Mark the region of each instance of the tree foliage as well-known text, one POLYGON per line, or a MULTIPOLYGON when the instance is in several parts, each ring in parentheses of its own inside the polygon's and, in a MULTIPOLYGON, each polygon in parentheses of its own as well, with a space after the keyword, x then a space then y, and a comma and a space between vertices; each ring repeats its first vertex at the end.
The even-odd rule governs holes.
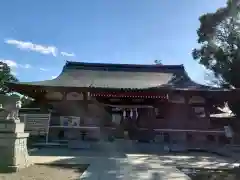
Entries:
POLYGON ((25 106, 31 105, 31 104, 34 100, 33 99, 26 96, 21 96, 21 99, 20 99, 22 103, 22 107, 27 107, 25 106))
POLYGON ((160 60, 154 60, 154 63, 158 65, 162 65, 162 61, 160 60))
MULTIPOLYGON (((192 53, 194 59, 204 66, 214 74, 214 76, 217 80, 218 85, 223 87, 234 88, 240 88, 240 24, 240 0, 228 0, 226 6, 218 9, 213 13, 209 13, 202 15, 199 19, 200 23, 200 27, 197 31, 198 37, 198 43, 200 44, 200 48, 194 49, 192 53)), ((231 107, 234 113, 239 114, 236 112, 239 108, 239 103, 237 103, 237 109, 235 105, 231 107)))
POLYGON ((10 92, 10 91, 6 85, 6 82, 17 82, 18 80, 12 73, 11 75, 11 70, 9 66, 5 63, 0 61, 0 94, 6 94, 10 92))

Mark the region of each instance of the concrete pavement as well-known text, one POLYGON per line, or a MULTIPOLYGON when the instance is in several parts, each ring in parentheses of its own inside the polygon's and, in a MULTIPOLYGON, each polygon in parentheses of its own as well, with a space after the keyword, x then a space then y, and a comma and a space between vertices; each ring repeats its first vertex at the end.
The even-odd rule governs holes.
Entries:
POLYGON ((226 158, 207 153, 176 153, 178 154, 171 153, 161 154, 123 153, 122 151, 118 151, 120 147, 115 146, 113 147, 109 147, 103 148, 103 151, 76 150, 62 149, 43 149, 30 153, 31 160, 35 163, 49 163, 72 164, 91 164, 82 175, 80 179, 85 180, 148 180, 174 180, 189 180, 190 178, 176 168, 174 167, 187 167, 200 168, 204 167, 217 168, 231 168, 234 164, 234 160, 230 158, 226 158))
POLYGON ((190 180, 190 178, 186 175, 174 167, 168 166, 163 166, 158 160, 153 158, 149 156, 134 155, 134 156, 130 155, 125 158, 105 158, 99 159, 92 163, 90 167, 83 174, 80 179, 83 180, 174 180, 190 180))
POLYGON ((110 151, 104 154, 98 152, 80 151, 58 150, 51 149, 49 150, 43 149, 38 152, 32 153, 30 157, 34 163, 39 163, 74 164, 90 164, 87 170, 81 175, 80 179, 83 180, 161 180, 168 179, 181 180, 185 180, 189 179, 186 175, 178 170, 172 166, 166 166, 161 164, 161 160, 157 157, 159 156, 136 154, 131 154, 115 153, 110 151), (52 156, 53 152, 56 156, 52 156), (66 155, 69 154, 69 156, 66 155))

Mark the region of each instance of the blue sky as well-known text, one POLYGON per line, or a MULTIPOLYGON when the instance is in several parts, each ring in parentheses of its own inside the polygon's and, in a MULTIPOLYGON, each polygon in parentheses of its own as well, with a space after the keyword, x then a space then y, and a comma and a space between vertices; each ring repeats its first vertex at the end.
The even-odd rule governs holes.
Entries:
POLYGON ((204 69, 192 59, 191 52, 194 47, 197 47, 197 41, 196 31, 199 26, 199 16, 207 12, 212 12, 225 4, 226 0, 119 0, 48 0, 36 1, 28 0, 20 1, 8 0, 0 2, 0 20, 1 24, 0 33, 0 60, 8 62, 16 76, 22 81, 31 81, 49 79, 55 76, 59 75, 66 60, 90 62, 121 63, 130 63, 151 64, 156 59, 160 59, 165 64, 184 64, 187 71, 192 79, 198 82, 204 82, 204 69))

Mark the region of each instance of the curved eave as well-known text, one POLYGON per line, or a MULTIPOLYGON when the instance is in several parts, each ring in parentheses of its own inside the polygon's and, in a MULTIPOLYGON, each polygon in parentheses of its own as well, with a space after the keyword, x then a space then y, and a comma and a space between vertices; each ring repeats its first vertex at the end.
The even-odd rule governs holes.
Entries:
POLYGON ((154 92, 169 93, 174 92, 186 94, 190 93, 191 94, 198 94, 210 96, 214 95, 221 96, 227 95, 226 97, 232 96, 236 98, 239 96, 240 90, 240 89, 229 89, 215 88, 204 86, 204 88, 190 88, 164 87, 152 87, 139 89, 123 88, 119 88, 97 87, 73 87, 57 86, 35 85, 31 84, 13 83, 8 83, 8 87, 13 91, 19 92, 20 93, 34 98, 36 95, 43 94, 49 91, 58 91, 67 92, 71 91, 78 92, 85 92, 83 91, 96 92, 102 91, 109 92, 117 92, 136 91, 134 92, 145 91, 154 92))
POLYGON ((113 64, 113 65, 77 63, 67 63, 64 67, 62 73, 57 78, 50 80, 25 83, 9 83, 7 84, 10 89, 34 98, 38 94, 43 94, 49 91, 59 91, 66 92, 73 91, 77 92, 90 91, 90 92, 103 91, 108 92, 113 91, 117 92, 130 91, 146 91, 166 93, 176 92, 183 93, 187 93, 207 95, 209 96, 221 94, 233 94, 239 90, 224 89, 207 86, 196 83, 188 76, 183 66, 173 66, 135 65, 119 65, 113 64), (128 71, 123 71, 125 67, 128 71), (103 69, 107 67, 107 70, 103 69))
POLYGON ((152 89, 167 83, 173 78, 173 73, 144 72, 120 72, 110 71, 112 72, 104 71, 100 71, 83 70, 79 71, 73 71, 63 72, 56 78, 52 80, 24 83, 9 83, 9 87, 15 90, 20 90, 24 88, 31 89, 41 89, 45 90, 53 89, 66 90, 66 88, 74 90, 102 90, 127 91, 129 90, 134 91, 152 89))
POLYGON ((55 89, 53 88, 63 89, 67 88, 74 89, 88 89, 105 90, 109 89, 114 90, 142 90, 153 89, 157 87, 165 88, 163 86, 173 79, 176 74, 183 74, 185 70, 182 65, 154 65, 120 64, 113 64, 91 63, 67 62, 59 76, 56 79, 35 82, 23 83, 9 83, 10 87, 15 89, 19 87, 31 89, 55 89))

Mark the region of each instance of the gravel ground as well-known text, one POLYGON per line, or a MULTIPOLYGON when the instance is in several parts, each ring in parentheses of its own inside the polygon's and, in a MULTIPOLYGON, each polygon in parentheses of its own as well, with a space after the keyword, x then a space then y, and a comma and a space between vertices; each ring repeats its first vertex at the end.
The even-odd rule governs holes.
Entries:
POLYGON ((29 167, 24 169, 23 169, 18 172, 14 173, 0 173, 0 180, 78 180, 80 179, 80 175, 85 171, 88 165, 33 165, 29 167))

